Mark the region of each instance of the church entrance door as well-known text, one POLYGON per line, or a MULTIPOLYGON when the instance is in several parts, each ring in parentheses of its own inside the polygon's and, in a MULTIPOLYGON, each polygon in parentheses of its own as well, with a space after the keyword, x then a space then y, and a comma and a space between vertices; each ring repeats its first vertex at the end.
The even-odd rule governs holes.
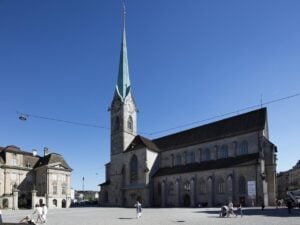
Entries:
POLYGON ((185 194, 183 198, 183 206, 186 207, 190 207, 191 203, 190 196, 187 194, 185 194))

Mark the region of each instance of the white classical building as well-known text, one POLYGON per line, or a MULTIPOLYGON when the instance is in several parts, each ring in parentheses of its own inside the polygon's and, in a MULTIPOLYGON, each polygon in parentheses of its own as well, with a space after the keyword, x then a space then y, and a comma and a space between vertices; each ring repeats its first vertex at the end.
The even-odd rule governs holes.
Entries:
POLYGON ((48 148, 44 148, 44 155, 42 156, 37 155, 37 151, 27 152, 22 150, 18 147, 14 146, 9 146, 5 147, 0 147, 0 207, 16 209, 21 208, 32 208, 36 204, 45 204, 50 208, 54 208, 69 207, 71 202, 70 184, 71 180, 71 169, 62 156, 56 153, 49 153, 48 148))

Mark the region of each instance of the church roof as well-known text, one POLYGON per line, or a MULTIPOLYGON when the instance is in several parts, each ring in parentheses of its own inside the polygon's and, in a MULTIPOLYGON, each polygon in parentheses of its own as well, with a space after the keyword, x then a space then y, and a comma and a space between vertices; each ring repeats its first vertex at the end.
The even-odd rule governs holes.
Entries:
POLYGON ((147 149, 152 150, 156 152, 160 151, 159 150, 155 143, 152 141, 142 136, 138 135, 137 135, 127 148, 125 151, 132 151, 138 149, 142 147, 146 147, 147 149))
POLYGON ((156 139, 152 140, 157 147, 162 151, 170 150, 206 142, 233 136, 256 131, 264 129, 267 121, 267 108, 262 108, 257 110, 256 110, 232 117, 208 124, 197 127, 177 133, 166 136, 156 139))
POLYGON ((241 156, 225 158, 221 159, 206 161, 199 163, 195 163, 177 166, 171 167, 160 168, 153 176, 162 176, 176 174, 186 173, 200 171, 217 169, 228 168, 239 165, 240 164, 247 163, 251 161, 256 160, 259 158, 259 153, 252 153, 254 154, 241 155, 241 156))

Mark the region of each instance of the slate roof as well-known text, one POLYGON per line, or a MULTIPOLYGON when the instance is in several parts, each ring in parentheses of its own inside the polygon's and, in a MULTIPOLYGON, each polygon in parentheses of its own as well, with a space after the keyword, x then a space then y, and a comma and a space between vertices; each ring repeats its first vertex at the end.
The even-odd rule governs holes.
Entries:
POLYGON ((250 154, 234 157, 232 157, 221 159, 206 161, 199 163, 195 163, 177 166, 171 167, 160 168, 153 176, 162 176, 176 174, 187 173, 201 171, 217 169, 228 168, 241 164, 255 160, 259 159, 259 153, 252 153, 254 154, 250 154))
POLYGON ((146 147, 147 149, 152 150, 158 152, 159 150, 155 143, 152 141, 142 136, 139 135, 138 134, 127 148, 125 151, 132 151, 138 149, 142 147, 146 147))
POLYGON ((156 139, 152 140, 157 147, 162 151, 164 151, 183 147, 215 140, 229 137, 239 135, 264 129, 267 119, 267 108, 262 108, 257 110, 256 110, 232 117, 208 124, 166 136, 156 139))
POLYGON ((59 163, 68 170, 72 171, 71 167, 69 166, 62 156, 56 153, 51 153, 43 157, 40 157, 40 158, 35 167, 35 168, 55 163, 59 163))

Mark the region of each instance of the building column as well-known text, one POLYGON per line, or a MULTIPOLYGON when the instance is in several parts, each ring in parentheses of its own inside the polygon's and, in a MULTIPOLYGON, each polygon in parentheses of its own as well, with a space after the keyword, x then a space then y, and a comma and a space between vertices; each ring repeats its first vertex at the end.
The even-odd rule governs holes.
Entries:
POLYGON ((190 182, 191 186, 191 197, 190 195, 191 201, 191 207, 195 207, 195 178, 192 178, 190 182))
POLYGON ((18 192, 20 192, 16 189, 14 189, 13 192, 13 208, 12 206, 13 210, 17 210, 18 208, 18 192))
POLYGON ((162 183, 162 193, 161 191, 162 196, 161 200, 162 202, 161 203, 162 207, 163 207, 167 206, 165 205, 166 199, 165 192, 166 194, 166 188, 165 179, 162 183))
POLYGON ((32 190, 32 209, 34 209, 35 208, 36 198, 37 191, 36 190, 32 190))

